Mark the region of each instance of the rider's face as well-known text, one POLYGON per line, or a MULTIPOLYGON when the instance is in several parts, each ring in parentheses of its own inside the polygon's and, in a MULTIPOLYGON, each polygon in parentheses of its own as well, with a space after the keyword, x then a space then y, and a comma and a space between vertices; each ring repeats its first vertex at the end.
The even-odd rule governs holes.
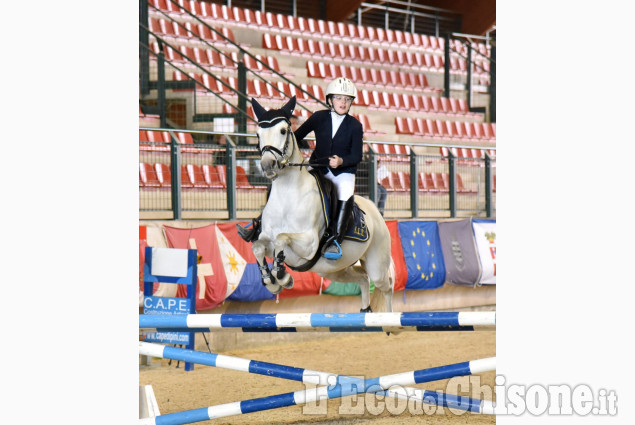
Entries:
POLYGON ((333 95, 332 98, 333 106, 336 112, 340 114, 344 114, 347 113, 352 103, 353 99, 352 97, 340 95, 333 95))

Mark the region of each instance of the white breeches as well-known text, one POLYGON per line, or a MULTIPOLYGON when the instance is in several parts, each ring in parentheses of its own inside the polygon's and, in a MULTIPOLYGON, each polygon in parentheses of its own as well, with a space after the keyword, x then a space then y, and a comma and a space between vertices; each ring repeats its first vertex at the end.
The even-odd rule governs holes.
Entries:
POLYGON ((349 199, 354 194, 355 184, 355 175, 351 173, 344 172, 336 176, 329 170, 325 175, 326 178, 332 182, 336 186, 338 195, 338 200, 344 201, 349 199))

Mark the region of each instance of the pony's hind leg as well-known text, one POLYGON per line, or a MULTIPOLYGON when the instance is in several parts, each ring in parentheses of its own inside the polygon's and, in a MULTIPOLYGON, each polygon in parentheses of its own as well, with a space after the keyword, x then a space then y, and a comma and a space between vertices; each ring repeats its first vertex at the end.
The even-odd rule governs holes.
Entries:
POLYGON ((361 292, 361 307, 360 312, 371 312, 370 303, 370 283, 368 275, 363 267, 355 265, 333 273, 325 274, 324 277, 333 281, 344 282, 351 282, 359 285, 361 292))
POLYGON ((395 274, 394 269, 394 264, 390 258, 390 263, 385 268, 381 263, 377 262, 366 261, 363 263, 364 267, 367 272, 370 279, 374 283, 375 287, 371 304, 373 310, 378 311, 392 312, 392 297, 394 289, 395 274), (382 305, 382 300, 385 302, 382 305))

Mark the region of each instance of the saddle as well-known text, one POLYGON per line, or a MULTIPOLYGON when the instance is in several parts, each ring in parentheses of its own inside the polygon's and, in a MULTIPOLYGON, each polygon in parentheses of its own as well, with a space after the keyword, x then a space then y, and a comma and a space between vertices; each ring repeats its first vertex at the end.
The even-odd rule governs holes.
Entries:
MULTIPOLYGON (((322 173, 314 169, 309 172, 316 180, 317 185, 320 192, 320 197, 325 220, 326 228, 330 227, 332 221, 337 219, 337 202, 332 202, 338 198, 336 188, 331 181, 325 178, 322 173)), ((354 201, 351 213, 346 219, 345 224, 346 233, 343 239, 359 242, 366 242, 370 237, 368 229, 365 221, 364 212, 354 201)))
MULTIPOLYGON (((329 228, 332 221, 337 219, 337 202, 331 201, 338 198, 336 188, 331 181, 323 177, 321 173, 314 169, 309 172, 315 178, 320 195, 322 209, 327 230, 329 228)), ((364 242, 368 240, 370 236, 365 220, 363 211, 354 201, 350 216, 347 219, 345 224, 346 232, 344 239, 359 242, 364 242)), ((289 266, 292 270, 301 272, 306 271, 312 268, 322 256, 322 250, 329 236, 327 232, 319 236, 320 240, 318 248, 314 257, 305 264, 295 267, 289 266)))

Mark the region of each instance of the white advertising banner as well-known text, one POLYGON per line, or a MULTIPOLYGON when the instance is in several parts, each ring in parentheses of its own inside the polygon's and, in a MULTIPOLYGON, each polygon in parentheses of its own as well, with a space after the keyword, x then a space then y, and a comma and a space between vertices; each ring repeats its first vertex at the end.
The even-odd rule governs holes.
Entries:
POLYGON ((496 220, 473 220, 473 226, 476 243, 482 270, 481 278, 478 285, 489 284, 496 285, 496 220))

